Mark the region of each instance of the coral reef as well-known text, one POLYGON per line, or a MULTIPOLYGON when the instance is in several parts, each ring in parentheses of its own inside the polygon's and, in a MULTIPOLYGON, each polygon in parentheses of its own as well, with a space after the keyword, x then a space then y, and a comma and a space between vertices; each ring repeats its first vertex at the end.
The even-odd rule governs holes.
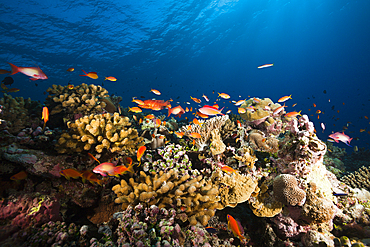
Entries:
POLYGON ((110 99, 109 98, 108 91, 100 86, 97 86, 93 84, 88 85, 84 83, 76 86, 72 89, 68 86, 54 85, 46 90, 49 94, 46 99, 46 104, 49 109, 50 115, 52 115, 63 112, 65 116, 69 119, 73 119, 74 115, 77 114, 85 115, 92 114, 102 113, 107 105, 106 101, 110 99))
POLYGON ((12 134, 17 134, 21 130, 27 127, 31 127, 33 123, 34 124, 38 124, 40 120, 41 114, 41 107, 38 102, 33 101, 29 98, 25 99, 22 97, 16 97, 14 98, 10 95, 4 93, 4 98, 0 98, 0 105, 2 105, 2 122, 6 120, 6 124, 8 131, 12 134), (32 113, 36 113, 38 117, 31 117, 32 113), (36 111, 39 110, 39 112, 36 111))
POLYGON ((257 180, 250 175, 244 175, 237 173, 227 174, 220 170, 222 169, 218 169, 212 173, 210 179, 216 188, 218 188, 220 199, 217 209, 222 209, 226 207, 236 207, 238 203, 241 203, 247 201, 255 190, 258 189, 258 184, 257 180))
POLYGON ((188 220, 191 225, 194 225, 198 222, 205 226, 210 218, 215 214, 214 209, 218 208, 218 189, 210 181, 206 182, 206 179, 202 179, 201 175, 190 180, 190 175, 179 177, 179 173, 172 169, 165 173, 162 171, 154 175, 146 175, 144 172, 140 172, 140 176, 136 179, 130 178, 128 184, 125 180, 121 180, 121 183, 113 186, 112 190, 117 194, 116 203, 122 203, 122 208, 125 209, 130 205, 138 205, 140 202, 147 206, 156 205, 160 208, 165 208, 169 209, 174 206, 181 207, 185 207, 182 217, 183 222, 188 220))
POLYGON ((261 131, 257 130, 253 130, 249 133, 248 138, 248 140, 250 147, 257 151, 264 152, 275 153, 279 150, 278 146, 279 140, 274 137, 265 137, 264 133, 261 131))
POLYGON ((249 205, 255 215, 259 217, 273 217, 278 214, 282 211, 283 204, 280 202, 275 200, 275 198, 269 193, 267 185, 264 183, 259 187, 259 191, 257 196, 256 197, 252 195, 249 205))
POLYGON ((363 166, 358 170, 345 176, 343 176, 340 180, 348 185, 353 188, 363 188, 369 190, 370 190, 370 184, 369 180, 370 176, 370 169, 367 167, 363 166))
POLYGON ((305 202, 306 198, 306 194, 304 190, 303 190, 298 187, 298 183, 296 179, 293 175, 287 174, 281 174, 274 179, 273 184, 273 189, 275 198, 286 205, 290 205, 293 206, 297 205, 302 206, 305 202))
POLYGON ((143 146, 142 137, 138 137, 137 129, 129 128, 130 124, 128 117, 120 117, 118 113, 114 113, 112 117, 110 114, 101 114, 95 115, 93 114, 77 119, 74 123, 68 122, 69 133, 63 133, 59 139, 56 148, 59 153, 78 152, 94 150, 100 154, 105 149, 112 153, 125 151, 125 153, 134 154, 138 147, 143 146))
POLYGON ((226 122, 229 118, 228 114, 223 116, 220 116, 214 117, 204 121, 205 120, 199 120, 200 124, 193 124, 181 127, 181 131, 185 133, 184 135, 188 136, 188 137, 192 138, 190 134, 191 133, 196 133, 200 134, 201 138, 195 138, 195 144, 197 147, 199 151, 203 151, 206 146, 208 146, 209 142, 211 138, 211 134, 212 130, 216 129, 220 129, 226 122))
POLYGON ((212 140, 211 143, 210 150, 212 154, 212 155, 216 156, 214 155, 222 154, 226 149, 226 145, 223 143, 218 129, 215 129, 211 131, 212 140))

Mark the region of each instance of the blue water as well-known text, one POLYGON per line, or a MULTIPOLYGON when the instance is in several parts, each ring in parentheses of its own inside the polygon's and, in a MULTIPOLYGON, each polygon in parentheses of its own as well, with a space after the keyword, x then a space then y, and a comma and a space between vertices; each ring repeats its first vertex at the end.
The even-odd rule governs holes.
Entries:
MULTIPOLYGON (((23 1, 19 0, 8 1, 2 0, 0 4, 0 69, 8 69, 7 61, 19 66, 33 66, 37 64, 48 76, 49 80, 32 82, 23 74, 14 75, 15 82, 13 86, 21 89, 15 96, 24 96, 43 102, 45 98, 44 91, 53 84, 61 85, 86 83, 103 84, 109 92, 123 97, 122 106, 133 106, 132 97, 152 98, 151 87, 160 90, 163 94, 156 99, 174 99, 185 107, 184 102, 190 100, 190 96, 201 98, 203 93, 215 101, 218 92, 226 92, 235 100, 249 96, 270 98, 274 101, 285 95, 292 95, 293 99, 286 104, 298 103, 296 107, 287 110, 302 110, 302 113, 311 114, 318 109, 324 112, 318 121, 316 113, 311 117, 315 124, 320 138, 325 140, 332 131, 339 131, 350 121, 349 128, 346 133, 352 137, 359 137, 351 144, 369 148, 370 120, 364 119, 365 114, 370 117, 369 96, 370 69, 369 65, 370 51, 370 1, 314 0, 306 1, 268 0, 225 0, 215 1, 205 0, 117 1, 87 0, 64 1, 54 0, 23 1), (99 79, 95 80, 79 76, 82 70, 98 72, 99 79), (257 69, 258 65, 274 63, 273 68, 257 69), (118 80, 114 82, 104 81, 104 76, 115 76, 118 80), (327 130, 321 134, 320 122, 325 122, 327 130), (75 71, 71 73, 65 72, 68 67, 74 67, 75 71), (361 134, 358 130, 367 128, 361 134)), ((230 109, 234 107, 226 101, 230 109)), ((1 80, 7 75, 0 75, 1 80)), ((341 142, 339 147, 346 147, 341 142)))

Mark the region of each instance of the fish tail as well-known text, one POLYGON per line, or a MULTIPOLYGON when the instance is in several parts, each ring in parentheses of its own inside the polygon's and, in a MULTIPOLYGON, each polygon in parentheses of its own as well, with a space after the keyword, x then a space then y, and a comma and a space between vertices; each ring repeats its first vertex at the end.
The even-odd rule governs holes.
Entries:
POLYGON ((85 75, 79 75, 82 76, 87 76, 87 73, 83 70, 82 70, 84 74, 85 72, 85 75))
POLYGON ((127 167, 127 171, 130 171, 128 172, 134 173, 135 172, 133 168, 133 164, 131 164, 127 167))
POLYGON ((170 107, 168 109, 168 116, 166 117, 169 117, 171 115, 172 111, 170 107))
POLYGON ((9 75, 13 75, 19 72, 20 72, 19 69, 19 67, 15 66, 15 65, 8 62, 8 63, 11 67, 11 74, 9 75))

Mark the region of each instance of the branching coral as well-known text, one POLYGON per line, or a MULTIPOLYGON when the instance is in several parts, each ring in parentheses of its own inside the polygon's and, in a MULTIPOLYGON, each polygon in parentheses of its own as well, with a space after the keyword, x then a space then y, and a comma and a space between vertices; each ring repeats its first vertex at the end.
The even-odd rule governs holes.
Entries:
MULTIPOLYGON (((2 119, 6 121, 6 124, 10 133, 14 134, 27 127, 30 127, 32 123, 32 118, 30 117, 32 108, 42 109, 36 106, 34 100, 33 102, 30 98, 26 99, 22 97, 16 97, 14 98, 10 95, 4 93, 4 98, 0 98, 0 105, 2 105, 2 119)), ((40 118, 35 119, 35 123, 38 124, 40 118)))
POLYGON ((122 203, 122 208, 125 209, 130 205, 135 205, 142 203, 145 205, 157 205, 159 208, 186 207, 180 218, 184 221, 188 220, 191 225, 195 225, 199 221, 203 226, 207 225, 208 221, 215 213, 214 209, 218 208, 218 189, 210 181, 206 182, 206 179, 202 179, 201 175, 190 180, 190 174, 180 177, 178 173, 172 169, 165 173, 162 171, 154 175, 147 175, 141 171, 139 177, 135 179, 131 177, 128 183, 122 179, 120 184, 115 185, 112 189, 118 196, 115 200, 116 203, 122 203))
POLYGON ((274 179, 273 186, 274 195, 277 200, 287 205, 295 206, 296 205, 302 206, 305 202, 306 198, 306 194, 304 190, 303 190, 298 187, 298 183, 296 179, 293 175, 285 174, 281 174, 274 179))
MULTIPOLYGON (((56 114, 62 112, 73 115, 76 114, 80 114, 85 115, 95 113, 101 113, 106 106, 108 101, 111 102, 109 99, 108 91, 100 86, 97 86, 93 84, 88 85, 84 83, 83 84, 76 86, 72 90, 67 86, 56 85, 52 85, 52 87, 47 89, 47 91, 49 94, 46 100, 46 104, 49 108, 50 115, 56 114)), ((111 109, 112 107, 108 108, 111 109)))
POLYGON ((340 180, 348 185, 353 188, 363 188, 369 190, 370 190, 370 180, 369 182, 370 174, 370 169, 367 167, 363 166, 358 170, 353 173, 351 173, 341 178, 340 180))
POLYGON ((186 134, 184 135, 188 136, 192 138, 189 133, 199 133, 201 137, 202 138, 196 138, 195 141, 195 145, 198 147, 199 151, 203 151, 205 147, 209 144, 209 141, 211 137, 211 131, 215 129, 220 129, 226 122, 229 118, 228 114, 223 116, 219 116, 211 118, 205 121, 203 120, 199 120, 200 124, 193 124, 185 126, 184 126, 180 129, 186 134))
POLYGON ((123 151, 129 154, 134 154, 138 147, 143 145, 143 138, 138 136, 137 130, 129 127, 131 124, 127 117, 121 117, 118 113, 114 113, 112 117, 110 114, 100 114, 87 116, 78 119, 73 123, 69 122, 68 125, 69 129, 69 133, 63 133, 59 139, 56 148, 59 153, 88 151, 94 149, 100 153, 105 149, 109 150, 111 152, 121 152, 123 151))
POLYGON ((258 186, 258 182, 252 176, 248 175, 242 175, 237 173, 228 174, 218 169, 212 173, 210 179, 214 185, 218 187, 220 198, 218 209, 222 209, 226 207, 235 207, 239 203, 247 201, 258 186))

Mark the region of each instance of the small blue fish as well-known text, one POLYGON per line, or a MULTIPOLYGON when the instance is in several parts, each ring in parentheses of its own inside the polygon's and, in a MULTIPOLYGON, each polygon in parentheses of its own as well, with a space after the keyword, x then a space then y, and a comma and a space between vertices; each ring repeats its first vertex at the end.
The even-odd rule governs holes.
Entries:
POLYGON ((334 196, 348 196, 348 194, 346 193, 333 193, 334 196))
POLYGON ((212 227, 207 227, 205 228, 208 233, 213 234, 218 232, 218 230, 216 228, 212 227))

